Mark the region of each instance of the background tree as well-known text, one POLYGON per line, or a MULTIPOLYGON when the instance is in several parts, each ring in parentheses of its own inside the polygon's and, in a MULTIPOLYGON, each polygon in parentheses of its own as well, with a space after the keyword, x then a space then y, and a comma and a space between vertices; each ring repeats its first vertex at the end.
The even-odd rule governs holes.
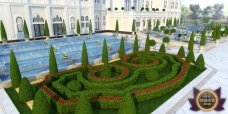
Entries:
POLYGON ((17 87, 20 85, 21 79, 21 74, 18 63, 17 62, 14 52, 11 50, 10 55, 10 72, 11 82, 12 86, 16 88, 17 87))
POLYGON ((23 30, 24 34, 24 38, 29 38, 29 33, 26 21, 24 19, 23 30))
POLYGON ((81 29, 79 20, 77 20, 77 31, 76 31, 78 36, 80 36, 81 32, 81 29))
POLYGON ((205 29, 202 33, 200 43, 201 46, 205 46, 206 44, 206 31, 205 29))
POLYGON ((145 51, 149 52, 150 50, 150 44, 149 40, 150 42, 149 34, 147 34, 147 36, 145 46, 145 51))
POLYGON ((139 51, 138 38, 136 34, 135 38, 133 50, 133 53, 137 53, 139 51))
POLYGON ((200 54, 197 59, 195 65, 195 67, 199 70, 205 70, 205 65, 204 58, 202 54, 200 54))
POLYGON ((124 100, 120 103, 120 107, 118 113, 119 114, 136 114, 136 109, 134 101, 130 93, 128 93, 124 96, 124 100))
POLYGON ((194 49, 194 43, 195 33, 193 31, 190 37, 190 39, 188 45, 188 49, 189 51, 193 51, 194 49))
POLYGON ((47 99, 44 95, 41 89, 39 90, 38 91, 35 96, 34 102, 33 103, 32 114, 51 114, 51 107, 48 101, 47 100, 47 99))
POLYGON ((193 63, 195 61, 194 52, 192 51, 190 51, 187 56, 187 61, 193 63))
POLYGON ((44 33, 44 37, 45 36, 49 37, 50 36, 48 24, 46 19, 45 21, 44 33))
POLYGON ((103 44, 102 57, 102 61, 104 64, 102 68, 101 75, 101 77, 110 77, 111 75, 111 69, 109 65, 108 52, 107 46, 106 39, 104 39, 103 44))
POLYGON ((151 30, 152 26, 151 25, 151 20, 148 20, 148 30, 151 30))
POLYGON ((89 62, 88 60, 88 56, 87 51, 86 44, 87 43, 83 42, 82 50, 82 54, 81 58, 82 62, 81 61, 82 67, 87 67, 89 62))
POLYGON ((65 26, 65 21, 63 19, 62 27, 63 35, 67 35, 66 24, 65 26))
POLYGON ((19 98, 20 102, 26 102, 34 99, 34 94, 35 94, 32 86, 29 81, 26 77, 23 77, 20 84, 19 89, 19 98))
POLYGON ((164 43, 162 43, 162 45, 160 47, 159 52, 162 53, 166 53, 166 51, 164 43))
POLYGON ((58 68, 56 59, 54 49, 51 45, 49 53, 49 72, 50 74, 54 74, 58 73, 58 68))
POLYGON ((80 97, 80 101, 77 105, 76 107, 75 114, 93 114, 93 110, 90 102, 86 95, 81 95, 80 97))
POLYGON ((122 37, 120 42, 119 55, 121 57, 123 57, 125 54, 125 49, 124 42, 124 38, 122 37))
POLYGON ((89 28, 89 33, 92 34, 93 33, 92 30, 92 23, 90 19, 89 28))
POLYGON ((214 7, 214 10, 213 19, 218 20, 222 19, 223 17, 224 19, 223 11, 222 10, 224 9, 224 5, 222 4, 216 4, 212 7, 214 7))
POLYGON ((169 43, 170 42, 170 38, 167 36, 163 38, 163 43, 169 43))
POLYGON ((133 20, 132 27, 132 32, 136 32, 136 29, 135 20, 133 20))
POLYGON ((183 57, 181 58, 185 57, 185 51, 183 46, 181 46, 178 52, 178 56, 183 57))
POLYGON ((119 32, 119 27, 118 20, 116 20, 115 31, 118 35, 119 32))
POLYGON ((0 24, 0 37, 2 40, 3 41, 7 41, 7 36, 4 25, 1 19, 0 24))

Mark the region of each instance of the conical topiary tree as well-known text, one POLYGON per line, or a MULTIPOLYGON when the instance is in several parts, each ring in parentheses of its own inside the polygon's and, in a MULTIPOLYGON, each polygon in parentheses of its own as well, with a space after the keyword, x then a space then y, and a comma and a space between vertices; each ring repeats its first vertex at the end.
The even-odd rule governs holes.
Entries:
POLYGON ((79 37, 81 33, 81 29, 80 24, 78 19, 77 22, 77 31, 76 32, 79 37))
POLYGON ((133 33, 136 32, 135 20, 133 20, 132 27, 132 31, 133 33))
POLYGON ((195 33, 193 31, 190 37, 190 39, 188 45, 188 49, 189 51, 193 51, 194 49, 194 43, 195 33))
POLYGON ((183 46, 181 46, 178 52, 178 56, 183 57, 181 58, 185 57, 185 51, 183 46))
POLYGON ((65 20, 63 20, 62 27, 63 35, 67 35, 66 25, 65 24, 65 20))
POLYGON ((32 86, 29 81, 26 77, 23 77, 20 84, 19 89, 19 98, 20 102, 26 102, 34 99, 34 94, 35 94, 32 86))
POLYGON ((188 55, 187 56, 187 61, 193 63, 195 60, 194 52, 193 51, 189 51, 188 55))
POLYGON ((42 90, 41 89, 39 90, 38 91, 35 96, 34 102, 33 103, 32 114, 51 114, 52 110, 51 112, 51 107, 49 103, 42 90))
POLYGON ((0 24, 0 37, 2 40, 3 41, 7 41, 7 36, 4 25, 1 19, 0 24))
POLYGON ((151 25, 151 20, 148 20, 148 30, 151 30, 152 26, 151 25))
POLYGON ((93 110, 91 104, 89 100, 86 96, 87 95, 81 95, 80 97, 80 101, 77 105, 76 107, 75 114, 93 114, 93 110))
POLYGON ((149 52, 150 50, 150 41, 149 34, 147 34, 147 36, 145 46, 145 51, 149 52))
POLYGON ((92 34, 93 33, 92 28, 92 23, 90 19, 89 28, 89 33, 92 34))
POLYGON ((51 45, 49 53, 49 72, 50 74, 54 74, 58 73, 58 68, 56 59, 54 49, 51 45))
POLYGON ((116 34, 120 33, 119 32, 119 29, 118 18, 116 21, 115 30, 116 34))
POLYGON ((136 34, 135 38, 133 50, 133 53, 135 53, 139 52, 139 48, 137 35, 136 34))
POLYGON ((12 86, 16 88, 17 87, 20 85, 21 79, 21 75, 19 67, 14 53, 11 49, 10 56, 10 72, 11 82, 12 86))
POLYGON ((120 42, 119 55, 121 57, 125 56, 125 51, 124 38, 122 37, 120 42))
POLYGON ((128 93, 124 96, 124 100, 120 103, 120 107, 118 113, 119 114, 136 114, 136 109, 134 101, 130 93, 128 93))
POLYGON ((83 42, 82 50, 82 54, 81 58, 82 62, 81 61, 82 67, 87 67, 89 62, 88 60, 88 56, 87 51, 86 44, 87 43, 83 42))
POLYGON ((199 70, 205 70, 205 63, 204 58, 202 54, 200 54, 197 59, 195 65, 195 67, 199 70))
POLYGON ((205 29, 202 33, 201 39, 200 42, 200 46, 205 46, 206 44, 206 31, 205 29))
POLYGON ((106 39, 104 39, 103 44, 102 59, 102 61, 104 64, 102 68, 101 75, 101 77, 110 77, 111 75, 111 69, 109 65, 108 58, 108 51, 107 46, 106 39))
POLYGON ((49 37, 50 36, 48 24, 46 20, 45 21, 44 34, 44 36, 49 37))
POLYGON ((29 38, 29 33, 26 21, 24 19, 23 30, 24 34, 24 38, 29 38))
POLYGON ((228 26, 226 26, 225 29, 224 33, 228 39, 228 26))
POLYGON ((164 43, 162 43, 162 45, 160 47, 159 52, 162 53, 166 53, 166 51, 164 43))

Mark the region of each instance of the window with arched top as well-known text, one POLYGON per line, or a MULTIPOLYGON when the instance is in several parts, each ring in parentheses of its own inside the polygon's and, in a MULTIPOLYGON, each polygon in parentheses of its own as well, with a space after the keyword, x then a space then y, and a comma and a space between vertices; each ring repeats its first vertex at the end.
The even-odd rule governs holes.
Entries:
POLYGON ((39 15, 35 15, 37 16, 33 17, 33 25, 34 29, 35 37, 44 36, 44 21, 43 17, 40 17, 39 15))
POLYGON ((85 21, 89 21, 89 17, 87 15, 85 18, 85 21))
POLYGON ((84 16, 81 16, 81 21, 84 21, 84 16))
POLYGON ((75 19, 76 18, 72 17, 70 18, 71 28, 71 29, 75 29, 75 19))
POLYGON ((17 27, 18 32, 23 32, 23 19, 21 17, 17 17, 16 19, 17 27))

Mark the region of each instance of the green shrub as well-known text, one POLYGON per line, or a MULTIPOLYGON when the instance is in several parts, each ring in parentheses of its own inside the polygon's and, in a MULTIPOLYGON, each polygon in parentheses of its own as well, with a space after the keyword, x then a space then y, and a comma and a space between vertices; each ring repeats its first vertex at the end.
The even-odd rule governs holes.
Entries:
POLYGON ((155 46, 156 45, 156 41, 154 40, 150 40, 150 46, 155 46))
POLYGON ((169 34, 170 32, 170 30, 169 29, 165 29, 164 32, 164 34, 169 34))
POLYGON ((45 21, 44 34, 44 36, 50 36, 48 24, 46 20, 45 21))
POLYGON ((111 71, 111 67, 108 62, 106 65, 105 63, 102 67, 101 72, 101 77, 111 77, 112 75, 111 71))
POLYGON ((170 42, 170 38, 168 37, 164 37, 163 39, 163 43, 169 43, 170 42))
POLYGON ((79 36, 81 33, 81 29, 80 24, 78 19, 77 21, 77 27, 76 32, 79 36))
POLYGON ((26 102, 30 100, 33 100, 34 98, 34 94, 35 94, 32 86, 29 81, 25 76, 24 78, 22 78, 19 89, 19 98, 20 102, 26 102))
POLYGON ((205 29, 202 33, 201 40, 200 39, 200 44, 201 46, 205 46, 206 44, 206 31, 205 29))
POLYGON ((29 38, 29 31, 28 30, 26 21, 24 19, 23 30, 24 34, 24 38, 29 38))
POLYGON ((49 72, 50 74, 54 74, 58 73, 58 68, 55 55, 53 47, 51 45, 49 53, 49 72))
POLYGON ((159 75, 158 74, 155 70, 151 69, 146 71, 145 72, 145 78, 150 81, 155 81, 159 79, 159 75))
POLYGON ((125 55, 125 51, 124 38, 122 37, 120 42, 119 55, 121 57, 123 57, 125 55))
POLYGON ((82 87, 80 82, 76 80, 71 80, 73 81, 68 82, 66 86, 68 88, 74 91, 80 91, 82 87))
POLYGON ((5 30, 5 29, 4 25, 1 19, 0 24, 0 37, 2 40, 3 41, 7 41, 7 34, 5 30))
POLYGON ((192 64, 195 60, 194 53, 193 51, 190 51, 187 56, 187 60, 188 62, 192 62, 192 64))
POLYGON ((137 53, 139 50, 138 39, 136 34, 135 38, 133 50, 133 53, 137 53))
POLYGON ((165 30, 165 26, 161 26, 160 29, 161 31, 165 30))
POLYGON ((81 95, 80 98, 80 102, 77 104, 75 114, 93 114, 93 110, 91 104, 89 100, 86 96, 87 95, 81 95))
POLYGON ((195 67, 199 70, 205 70, 205 65, 204 58, 202 54, 200 54, 197 59, 195 65, 195 67))
POLYGON ((46 97, 44 95, 42 91, 43 90, 38 90, 37 94, 36 92, 34 103, 33 102, 32 114, 51 114, 51 107, 48 102, 46 97))
POLYGON ((133 98, 132 99, 131 93, 127 93, 124 97, 124 100, 121 102, 120 107, 118 113, 119 114, 136 114, 136 109, 133 98))
POLYGON ((162 53, 166 53, 166 51, 164 43, 162 43, 162 45, 160 47, 159 52, 162 53))
POLYGON ((171 29, 171 33, 175 33, 176 31, 176 29, 171 29))
POLYGON ((145 51, 149 52, 150 50, 150 44, 149 40, 150 42, 149 34, 147 34, 147 36, 145 46, 145 51))
POLYGON ((88 60, 88 56, 87 52, 86 43, 84 42, 83 41, 82 52, 81 60, 82 62, 81 61, 82 67, 87 67, 89 62, 88 60))
POLYGON ((19 67, 14 53, 11 49, 10 56, 10 72, 11 82, 12 86, 16 88, 17 87, 20 85, 21 79, 21 75, 19 67))
POLYGON ((185 57, 185 51, 183 46, 181 46, 178 52, 178 56, 183 57, 185 57))

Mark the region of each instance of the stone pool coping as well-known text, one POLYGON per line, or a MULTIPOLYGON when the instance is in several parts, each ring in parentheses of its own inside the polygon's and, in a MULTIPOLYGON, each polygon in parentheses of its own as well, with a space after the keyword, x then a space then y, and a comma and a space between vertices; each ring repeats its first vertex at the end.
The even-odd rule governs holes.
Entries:
POLYGON ((160 106, 154 111, 151 114, 169 114, 174 113, 182 106, 187 102, 188 102, 188 99, 193 97, 193 87, 198 88, 202 87, 217 71, 214 67, 207 65, 206 64, 207 69, 201 74, 193 80, 183 88, 170 98, 164 103, 160 106))

